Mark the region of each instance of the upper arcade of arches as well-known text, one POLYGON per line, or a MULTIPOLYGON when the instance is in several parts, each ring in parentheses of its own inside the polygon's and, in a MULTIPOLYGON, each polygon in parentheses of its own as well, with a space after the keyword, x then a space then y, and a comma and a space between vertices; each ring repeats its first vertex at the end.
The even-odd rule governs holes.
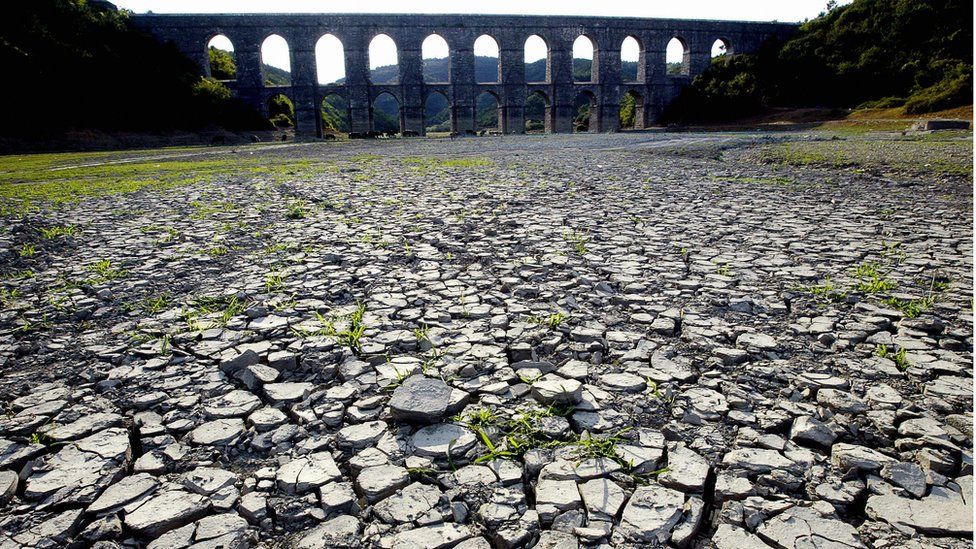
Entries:
MULTIPOLYGON (((737 51, 751 51, 770 37, 782 38, 796 30, 793 24, 612 18, 508 16, 431 16, 333 15, 146 15, 133 15, 134 23, 185 50, 202 64, 206 75, 214 72, 209 60, 211 40, 215 49, 228 53, 243 72, 236 85, 242 89, 257 84, 278 86, 287 85, 293 73, 301 85, 381 84, 385 85, 497 83, 513 84, 542 82, 553 86, 568 82, 612 85, 616 82, 650 84, 649 79, 671 74, 693 76, 708 66, 708 58, 731 53, 733 42, 737 51), (656 69, 663 41, 669 41, 666 69, 656 69), (600 70, 599 64, 610 59, 612 74, 600 70), (262 63, 253 67, 255 50, 262 63), (520 55, 525 68, 516 67, 520 55), (415 59, 419 45, 423 56, 415 59)), ((218 70, 219 80, 234 80, 218 70)))

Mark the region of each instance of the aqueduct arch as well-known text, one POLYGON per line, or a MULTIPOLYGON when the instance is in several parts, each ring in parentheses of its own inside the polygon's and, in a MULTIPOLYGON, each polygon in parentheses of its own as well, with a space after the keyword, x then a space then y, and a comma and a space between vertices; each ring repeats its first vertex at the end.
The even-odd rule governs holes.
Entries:
POLYGON ((769 38, 784 39, 796 31, 796 24, 749 22, 630 18, 466 15, 234 14, 220 15, 179 15, 147 14, 131 16, 136 25, 163 41, 170 42, 200 65, 202 75, 209 72, 207 45, 218 33, 232 41, 237 68, 236 79, 229 87, 245 102, 262 111, 272 95, 284 94, 294 102, 296 131, 301 138, 322 135, 320 107, 322 98, 335 93, 347 98, 350 132, 364 134, 370 130, 372 100, 385 92, 398 99, 403 130, 424 134, 424 101, 433 90, 443 94, 451 104, 451 128, 461 133, 476 129, 475 99, 485 91, 498 98, 499 129, 508 133, 520 133, 525 126, 524 103, 528 95, 540 91, 551 101, 549 132, 571 132, 575 99, 581 92, 600 99, 593 108, 598 118, 592 121, 600 131, 618 131, 621 99, 627 92, 641 98, 641 123, 653 124, 676 95, 710 64, 712 47, 717 39, 734 46, 736 54, 753 51, 769 38), (261 44, 270 35, 279 35, 288 43, 292 84, 268 89, 262 79, 261 44), (396 44, 400 77, 396 83, 374 84, 370 80, 369 45, 375 35, 388 35, 396 44), (345 80, 319 85, 315 51, 318 39, 330 34, 342 42, 345 80), (449 44, 450 82, 424 83, 422 45, 426 37, 436 33, 449 44), (525 40, 534 35, 543 36, 549 49, 550 77, 546 83, 527 83, 523 56, 525 40), (498 44, 499 82, 477 83, 474 67, 474 41, 486 34, 498 44), (591 82, 573 82, 573 42, 584 35, 594 43, 591 82), (635 82, 621 82, 621 44, 630 36, 641 45, 635 82), (686 46, 685 75, 667 75, 666 44, 678 35, 686 46))

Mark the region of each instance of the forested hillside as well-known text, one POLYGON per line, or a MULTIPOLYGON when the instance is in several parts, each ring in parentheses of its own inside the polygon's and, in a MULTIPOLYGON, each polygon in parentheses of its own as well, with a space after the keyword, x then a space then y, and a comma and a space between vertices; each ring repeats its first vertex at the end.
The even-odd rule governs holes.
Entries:
POLYGON ((759 113, 773 106, 798 107, 819 106, 853 108, 859 106, 900 107, 907 113, 923 113, 972 103, 973 2, 967 0, 854 0, 850 5, 831 8, 819 17, 804 24, 793 38, 782 44, 770 43, 754 54, 717 58, 710 69, 695 79, 694 83, 667 112, 671 120, 728 119, 759 113))
POLYGON ((197 67, 174 48, 166 46, 130 27, 126 13, 92 6, 83 0, 32 0, 5 4, 0 23, 0 65, 10 79, 4 93, 17 95, 6 97, 4 116, 0 117, 0 133, 21 135, 56 131, 60 128, 75 127, 153 131, 182 128, 197 128, 211 124, 234 128, 267 128, 267 122, 232 98, 226 88, 199 76, 197 67))

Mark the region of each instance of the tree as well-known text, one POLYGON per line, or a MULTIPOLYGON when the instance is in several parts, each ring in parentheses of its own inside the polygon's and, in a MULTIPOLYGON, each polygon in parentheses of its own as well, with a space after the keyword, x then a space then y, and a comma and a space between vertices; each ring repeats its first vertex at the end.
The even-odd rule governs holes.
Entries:
POLYGON ((636 104, 636 100, 632 94, 628 93, 623 95, 620 106, 620 128, 632 128, 634 124, 636 104))
POLYGON ((235 80, 237 71, 235 60, 229 52, 211 46, 209 49, 209 58, 211 77, 218 80, 235 80))

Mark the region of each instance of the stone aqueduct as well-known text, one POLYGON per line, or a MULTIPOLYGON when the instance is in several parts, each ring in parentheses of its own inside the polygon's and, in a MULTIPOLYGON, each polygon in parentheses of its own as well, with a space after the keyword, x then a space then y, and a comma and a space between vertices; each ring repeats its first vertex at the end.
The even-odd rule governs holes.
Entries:
POLYGON ((164 41, 171 42, 209 74, 208 43, 215 35, 224 35, 233 43, 238 77, 230 86, 244 102, 266 113, 270 97, 284 93, 295 105, 297 136, 307 138, 322 135, 319 106, 327 95, 335 93, 346 99, 351 132, 364 134, 372 129, 371 103, 382 93, 389 93, 399 101, 401 130, 424 135, 424 102, 429 93, 443 93, 451 106, 451 130, 463 134, 475 127, 475 97, 488 90, 499 104, 499 129, 506 133, 521 133, 524 128, 524 103, 529 94, 540 93, 546 101, 545 127, 548 132, 571 132, 575 111, 573 101, 581 92, 591 98, 590 132, 618 131, 620 100, 628 93, 636 99, 635 128, 651 125, 682 88, 710 64, 712 43, 722 39, 732 54, 753 51, 769 38, 786 38, 797 29, 795 24, 754 22, 557 16, 277 14, 179 15, 145 14, 131 16, 136 25, 164 41), (289 46, 292 80, 290 86, 265 86, 260 48, 266 37, 276 34, 284 38, 289 46), (382 33, 392 38, 397 45, 399 78, 395 84, 372 84, 367 51, 371 40, 382 33), (315 43, 328 33, 342 41, 345 61, 345 79, 342 84, 319 85, 316 72, 315 43), (424 83, 421 44, 432 33, 441 36, 450 46, 448 83, 424 83), (488 35, 498 43, 500 81, 492 84, 475 82, 473 44, 480 35, 488 35), (544 38, 548 48, 547 81, 525 82, 523 45, 532 34, 544 38), (573 82, 572 44, 581 35, 590 39, 594 48, 591 82, 573 82), (636 81, 621 81, 621 44, 630 36, 641 46, 636 81), (666 46, 675 37, 684 45, 683 75, 668 75, 666 68, 666 46))

